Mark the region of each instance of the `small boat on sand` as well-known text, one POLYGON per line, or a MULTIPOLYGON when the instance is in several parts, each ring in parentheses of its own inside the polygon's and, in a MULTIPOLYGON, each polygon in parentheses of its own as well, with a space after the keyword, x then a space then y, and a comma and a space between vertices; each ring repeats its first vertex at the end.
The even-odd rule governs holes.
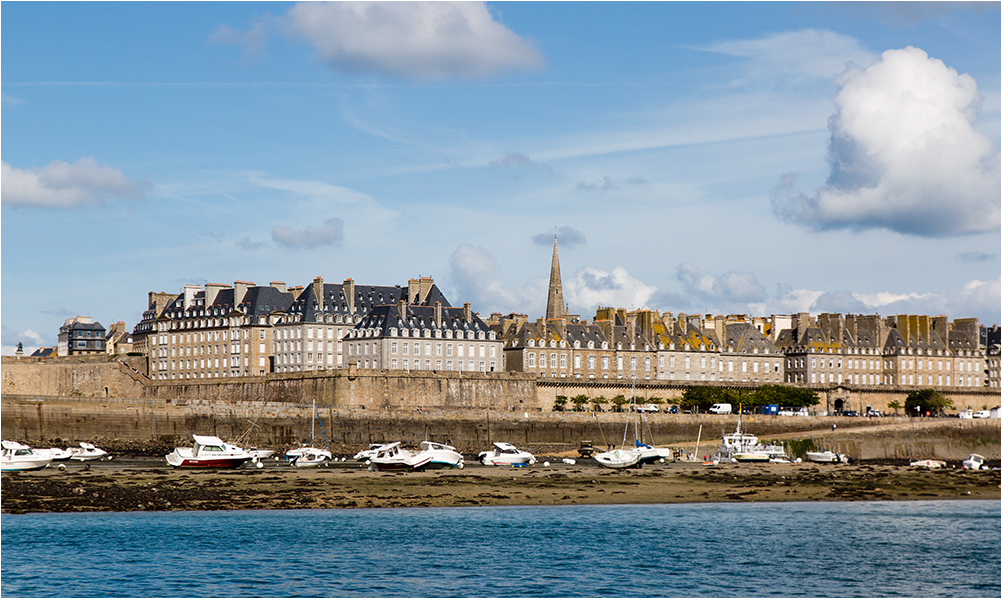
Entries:
POLYGON ((179 447, 165 457, 167 463, 176 468, 235 468, 240 466, 251 459, 251 455, 243 449, 231 444, 225 443, 219 437, 193 435, 194 443, 193 447, 179 447))
POLYGON ((845 463, 849 462, 849 458, 845 455, 829 450, 825 450, 823 451, 810 451, 805 453, 806 457, 810 462, 821 463, 845 463))
POLYGON ((485 466, 513 466, 532 465, 536 463, 536 459, 531 453, 521 450, 510 444, 503 442, 495 442, 493 449, 479 453, 478 458, 485 466))
POLYGON ((909 466, 918 467, 922 467, 931 469, 938 468, 946 468, 946 462, 937 460, 925 459, 911 462, 909 466))
POLYGON ((48 451, 37 450, 15 441, 3 440, 0 444, 2 451, 0 455, 0 471, 6 472, 36 470, 43 469, 49 465, 52 459, 48 451))
POLYGON ((431 461, 426 466, 427 469, 448 469, 452 468, 463 469, 464 467, 462 455, 458 453, 454 447, 441 443, 429 441, 424 441, 419 444, 420 450, 419 454, 425 454, 431 457, 431 461))
POLYGON ((978 470, 982 469, 985 458, 981 455, 975 454, 971 454, 969 458, 963 461, 962 462, 962 469, 978 470))
POLYGON ((67 461, 72 457, 72 453, 71 449, 64 449, 52 447, 47 449, 40 449, 37 451, 43 453, 48 452, 52 461, 57 462, 67 461))
POLYGON ((595 454, 593 457, 601 466, 609 468, 618 469, 640 466, 642 454, 639 449, 623 448, 625 449, 616 449, 601 453, 595 454))
POLYGON ((755 435, 742 432, 741 425, 741 413, 734 433, 723 435, 722 442, 715 455, 714 462, 790 462, 782 445, 771 444, 762 444, 755 435))
POLYGON ((81 461, 88 461, 92 460, 103 459, 108 455, 107 451, 96 447, 92 444, 85 442, 80 442, 79 447, 66 449, 70 454, 70 460, 81 461))
POLYGON ((305 446, 287 451, 285 457, 291 466, 298 467, 311 467, 318 466, 328 461, 332 461, 332 453, 325 449, 321 449, 305 446))
POLYGON ((384 443, 376 443, 370 444, 367 449, 360 451, 354 455, 353 459, 359 461, 364 462, 369 460, 377 454, 378 449, 387 444, 384 443))
POLYGON ((401 447, 400 442, 394 442, 380 447, 375 455, 371 460, 370 470, 391 471, 423 471, 432 460, 432 454, 422 452, 414 453, 401 447))

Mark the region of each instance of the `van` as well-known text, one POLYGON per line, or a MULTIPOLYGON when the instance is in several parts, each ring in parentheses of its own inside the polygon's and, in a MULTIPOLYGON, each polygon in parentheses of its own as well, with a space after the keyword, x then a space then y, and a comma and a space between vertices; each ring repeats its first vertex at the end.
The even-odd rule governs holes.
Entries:
POLYGON ((732 407, 730 403, 714 403, 708 412, 712 414, 732 414, 732 407))

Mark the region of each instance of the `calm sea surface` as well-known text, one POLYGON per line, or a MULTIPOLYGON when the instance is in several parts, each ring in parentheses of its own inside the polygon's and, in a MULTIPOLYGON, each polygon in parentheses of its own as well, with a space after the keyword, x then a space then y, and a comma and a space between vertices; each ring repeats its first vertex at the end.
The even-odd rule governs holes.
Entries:
POLYGON ((997 501, 925 501, 919 502, 795 503, 550 507, 496 507, 396 509, 2 515, 0 593, 5 597, 206 597, 290 596, 521 597, 550 596, 681 597, 830 596, 1001 597, 1001 503, 997 501))

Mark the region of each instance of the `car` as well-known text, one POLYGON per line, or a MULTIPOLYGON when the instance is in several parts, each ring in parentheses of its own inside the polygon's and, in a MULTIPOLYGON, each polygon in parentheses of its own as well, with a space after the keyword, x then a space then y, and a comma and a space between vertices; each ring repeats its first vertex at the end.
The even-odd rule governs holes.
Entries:
POLYGON ((880 411, 876 410, 870 410, 866 413, 868 417, 882 417, 883 415, 884 414, 880 411))
POLYGON ((656 404, 652 404, 648 403, 650 404, 637 405, 635 409, 639 412, 655 412, 655 413, 659 412, 658 406, 656 404))
POLYGON ((668 413, 674 414, 678 414, 680 409, 678 405, 670 405, 665 408, 665 412, 668 413))
POLYGON ((842 416, 849 417, 859 417, 860 415, 858 411, 852 410, 846 410, 848 411, 843 411, 842 416))
POLYGON ((991 414, 989 410, 981 410, 973 413, 973 418, 990 418, 991 414))

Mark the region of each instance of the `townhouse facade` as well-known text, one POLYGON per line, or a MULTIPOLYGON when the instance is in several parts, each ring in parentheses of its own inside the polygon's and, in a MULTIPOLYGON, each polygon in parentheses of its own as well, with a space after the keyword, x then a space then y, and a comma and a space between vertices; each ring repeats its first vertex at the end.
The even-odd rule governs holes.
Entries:
POLYGON ((63 356, 97 354, 105 353, 105 328, 88 316, 78 316, 66 320, 63 326, 59 330, 57 350, 57 356, 63 356))

